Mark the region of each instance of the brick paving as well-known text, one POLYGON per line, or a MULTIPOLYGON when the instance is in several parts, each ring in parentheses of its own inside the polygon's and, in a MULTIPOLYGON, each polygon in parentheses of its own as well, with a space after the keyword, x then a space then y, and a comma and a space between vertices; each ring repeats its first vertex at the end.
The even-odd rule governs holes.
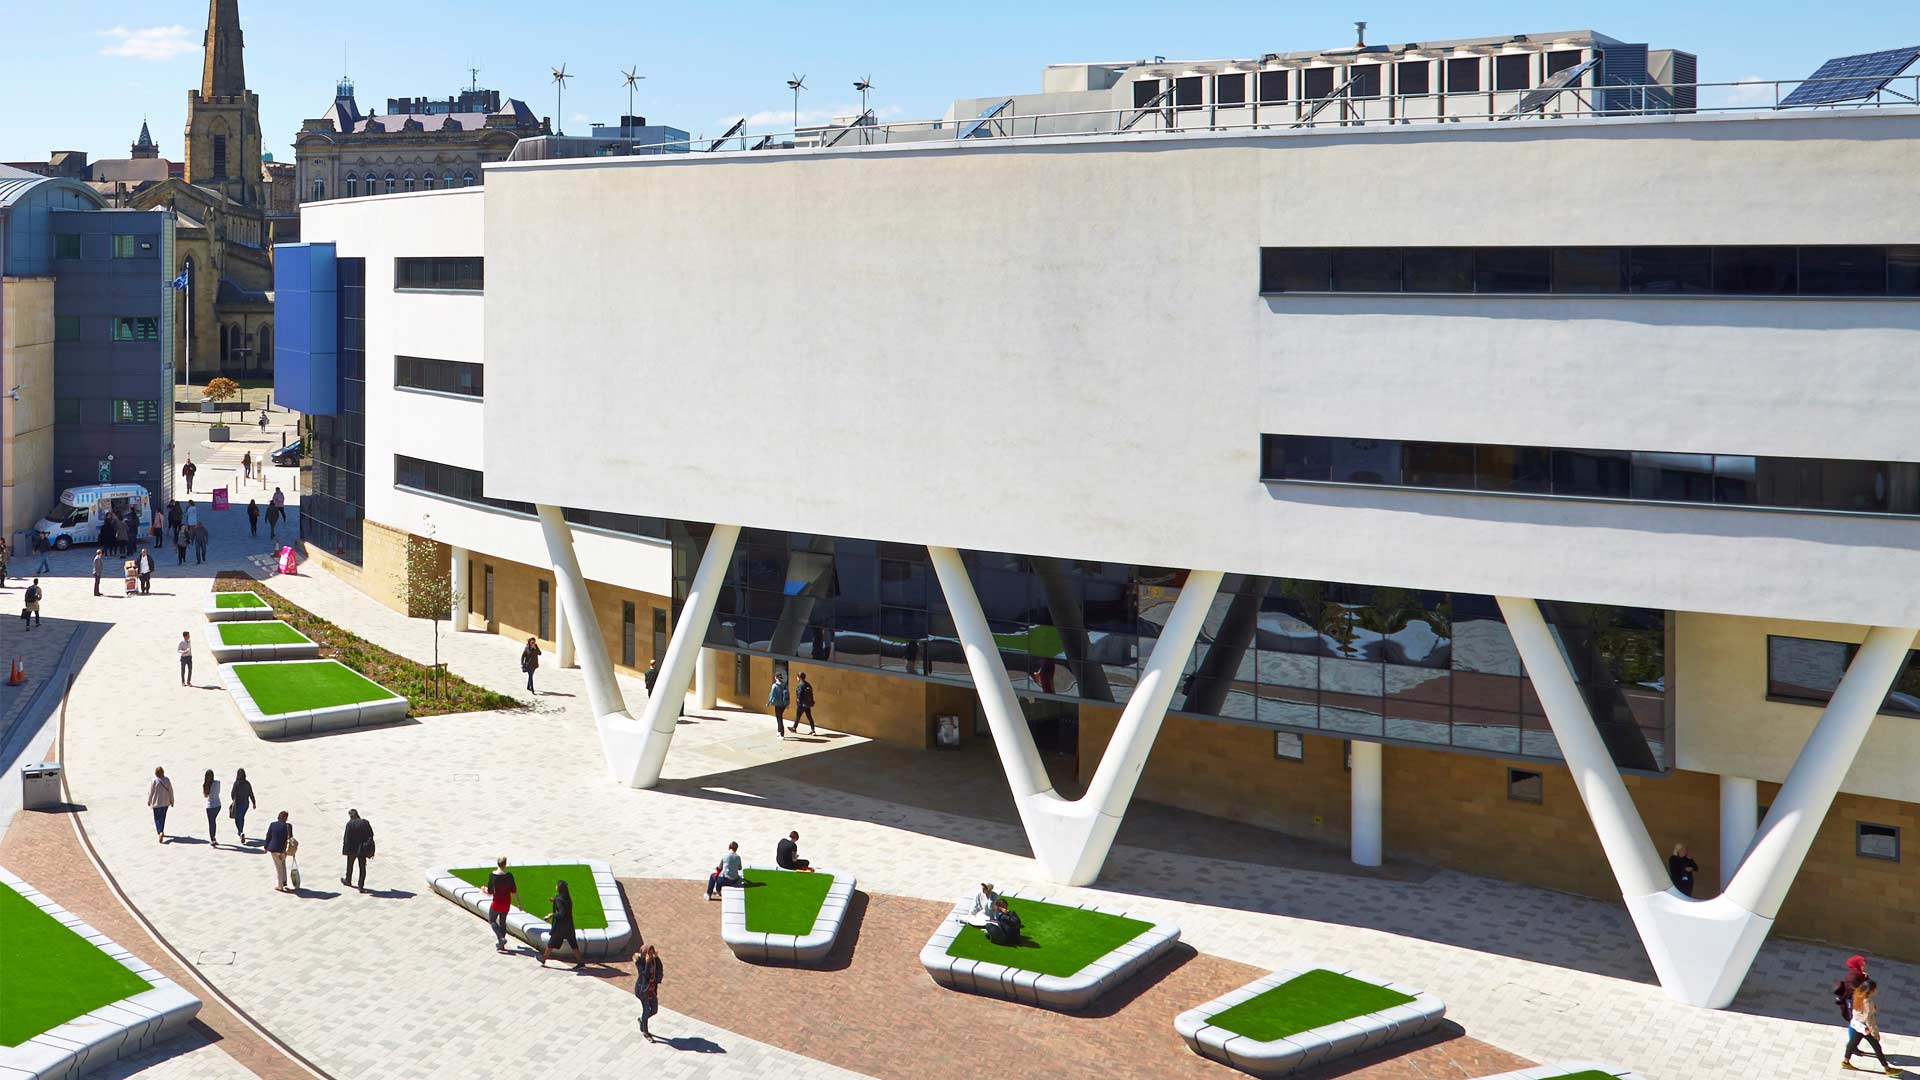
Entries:
MULTIPOLYGON (((649 914, 649 941, 659 949, 668 973, 661 994, 678 1009, 729 1029, 844 1068, 881 1077, 974 1080, 985 1076, 1227 1078, 1241 1073, 1192 1054, 1172 1029, 1172 1016, 1265 974, 1263 969, 1194 952, 1189 946, 1109 994, 1084 1015, 1070 1015, 938 987, 918 963, 918 951, 948 912, 951 904, 858 892, 843 937, 822 971, 741 963, 717 938, 718 906, 705 900, 698 885, 683 880, 622 880, 630 905, 649 914)), ((1533 1063, 1462 1035, 1456 1024, 1444 1031, 1364 1058, 1351 1059, 1301 1077, 1342 1076, 1362 1080, 1459 1080, 1522 1068, 1533 1063)), ((627 990, 633 976, 624 970, 605 977, 627 990)))
MULTIPOLYGON (((660 789, 636 792, 608 784, 578 672, 542 669, 544 694, 523 711, 446 717, 346 734, 272 743, 254 739, 200 656, 199 688, 178 688, 171 649, 181 629, 205 630, 196 606, 214 571, 244 568, 265 543, 247 538, 241 514, 214 515, 212 561, 162 572, 159 596, 136 602, 90 598, 82 581, 58 579, 49 590, 54 610, 113 624, 75 683, 67 721, 68 778, 97 849, 138 908, 203 974, 275 1035, 336 1077, 499 1076, 850 1077, 860 1069, 790 1048, 828 1040, 848 1017, 891 1019, 894 999, 860 998, 845 975, 717 971, 710 979, 796 978, 804 989, 749 987, 710 1005, 680 977, 725 960, 714 916, 677 915, 685 900, 641 893, 643 882, 703 876, 728 839, 739 839, 750 861, 770 857, 773 838, 795 827, 810 858, 851 868, 875 895, 873 927, 883 927, 894 901, 944 903, 984 877, 1011 887, 1038 884, 1018 826, 980 813, 976 798, 891 800, 835 774, 874 760, 856 737, 776 743, 762 717, 737 713, 695 714, 681 730, 660 789), (683 952, 659 1025, 680 1038, 671 1048, 641 1043, 627 987, 494 954, 486 925, 426 890, 425 867, 504 853, 521 862, 599 856, 633 882, 636 925, 683 952), (175 822, 203 830, 190 793, 201 769, 246 767, 263 800, 252 830, 284 807, 306 844, 307 894, 278 896, 258 849, 155 844, 142 796, 154 763, 183 780, 175 822), (365 895, 337 886, 333 840, 350 805, 374 821, 381 845, 365 895), (764 1029, 751 1006, 810 995, 815 1008, 764 1029)), ((1199 956, 1168 977, 1199 980, 1218 963, 1262 968, 1331 958, 1432 989, 1471 1039, 1533 1061, 1579 1057, 1615 1062, 1653 1080, 1710 1077, 1810 1080, 1834 1075, 1840 1037, 1826 997, 1838 951, 1785 940, 1767 944, 1736 1010, 1711 1013, 1674 1004, 1657 989, 1621 906, 1444 871, 1405 881, 1235 860, 1178 840, 1184 824, 1119 846, 1098 888, 1056 893, 1112 902, 1178 923, 1199 956)), ((898 1074, 880 1057, 870 1066, 883 1075, 915 1075, 985 1044, 1063 1025, 1057 1039, 1101 1043, 1157 998, 1156 987, 1097 1023, 1006 1007, 983 1027, 887 1024, 894 1042, 928 1041, 936 1053, 898 1074)), ((397 652, 425 657, 431 632, 311 566, 273 586, 303 606, 397 652)), ((463 678, 510 693, 521 692, 512 641, 474 632, 442 635, 442 655, 463 678)), ((1919 965, 1878 962, 1889 1054, 1915 1061, 1920 1043, 1919 965)), ((887 758, 927 792, 942 792, 950 758, 928 753, 887 758)), ((938 1018, 1001 1005, 936 995, 925 1006, 938 1018)), ((911 964, 919 943, 906 951, 855 952, 852 964, 911 964)), ((634 707, 645 698, 638 680, 622 681, 634 707)))

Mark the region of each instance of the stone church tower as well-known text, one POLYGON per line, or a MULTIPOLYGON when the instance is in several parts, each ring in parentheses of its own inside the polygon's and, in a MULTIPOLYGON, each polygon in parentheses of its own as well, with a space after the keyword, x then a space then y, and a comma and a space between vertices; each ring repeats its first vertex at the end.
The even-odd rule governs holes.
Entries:
POLYGON ((210 0, 205 38, 202 81, 198 91, 190 91, 186 133, 185 178, 188 183, 215 188, 239 205, 259 207, 263 204, 261 158, 262 150, 257 96, 246 88, 243 58, 243 43, 237 0, 210 0))

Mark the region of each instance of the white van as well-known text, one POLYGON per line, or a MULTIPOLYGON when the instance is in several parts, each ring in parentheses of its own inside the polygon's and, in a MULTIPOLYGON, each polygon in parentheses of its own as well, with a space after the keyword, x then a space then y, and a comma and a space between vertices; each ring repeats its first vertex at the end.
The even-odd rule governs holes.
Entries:
POLYGON ((34 527, 45 534, 56 549, 64 550, 76 544, 90 544, 98 541, 101 525, 108 510, 122 516, 131 509, 137 511, 143 526, 151 521, 152 505, 148 489, 136 484, 100 484, 69 488, 61 493, 58 505, 34 527))

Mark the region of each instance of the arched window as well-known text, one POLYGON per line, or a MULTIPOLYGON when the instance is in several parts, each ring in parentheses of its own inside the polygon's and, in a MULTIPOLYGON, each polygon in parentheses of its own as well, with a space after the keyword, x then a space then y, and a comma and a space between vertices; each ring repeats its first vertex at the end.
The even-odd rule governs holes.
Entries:
POLYGON ((466 187, 477 186, 476 176, 470 169, 464 173, 463 184, 466 187))
POLYGON ((404 175, 402 183, 402 190, 410 193, 416 191, 416 176, 410 171, 404 175))
POLYGON ((274 355, 271 323, 261 327, 258 334, 259 347, 256 359, 256 369, 271 365, 274 355))
POLYGON ((385 192, 391 194, 396 192, 397 182, 394 175, 390 172, 385 175, 385 192))
POLYGON ((313 201, 323 201, 325 198, 325 187, 323 179, 316 178, 313 182, 313 201))
POLYGON ((422 185, 424 190, 429 191, 434 190, 435 184, 435 179, 430 171, 422 173, 422 185))
POLYGON ((454 173, 449 169, 444 176, 444 187, 448 189, 452 189, 456 186, 454 173))
POLYGON ((358 193, 357 188, 357 178, 354 174, 348 173, 344 179, 344 193, 345 197, 350 198, 356 197, 358 193))

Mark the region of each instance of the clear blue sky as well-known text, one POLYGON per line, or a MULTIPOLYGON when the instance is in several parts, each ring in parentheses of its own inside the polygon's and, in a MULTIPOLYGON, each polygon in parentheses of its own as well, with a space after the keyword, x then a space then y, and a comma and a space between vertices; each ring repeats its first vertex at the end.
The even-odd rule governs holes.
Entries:
MULTIPOLYGON (((1045 63, 1151 57, 1230 57, 1350 44, 1352 19, 1367 18, 1374 43, 1583 28, 1699 54, 1702 81, 1803 77, 1830 56, 1920 43, 1920 1, 1872 0, 1820 5, 1769 0, 1713 4, 1624 0, 1603 4, 1365 2, 1341 5, 1214 0, 1203 4, 976 0, 963 4, 636 4, 628 0, 579 0, 297 4, 281 0, 241 0, 249 84, 260 97, 266 150, 287 161, 301 120, 321 114, 344 63, 363 106, 383 110, 388 96, 446 95, 467 84, 467 67, 480 67, 480 83, 525 100, 542 116, 555 113, 548 69, 564 61, 576 76, 566 92, 563 127, 581 131, 585 120, 615 122, 627 103, 619 70, 637 64, 644 76, 635 111, 697 134, 717 135, 732 118, 758 115, 757 130, 785 129, 791 100, 783 83, 791 72, 808 76, 801 112, 829 116, 858 102, 852 81, 870 73, 877 88, 872 103, 884 118, 938 117, 955 98, 1037 90, 1045 63)), ((122 157, 145 115, 165 157, 180 160, 188 90, 198 85, 206 0, 102 0, 81 4, 42 0, 0 0, 0 160, 44 160, 49 149, 83 149, 95 157, 122 157)))

